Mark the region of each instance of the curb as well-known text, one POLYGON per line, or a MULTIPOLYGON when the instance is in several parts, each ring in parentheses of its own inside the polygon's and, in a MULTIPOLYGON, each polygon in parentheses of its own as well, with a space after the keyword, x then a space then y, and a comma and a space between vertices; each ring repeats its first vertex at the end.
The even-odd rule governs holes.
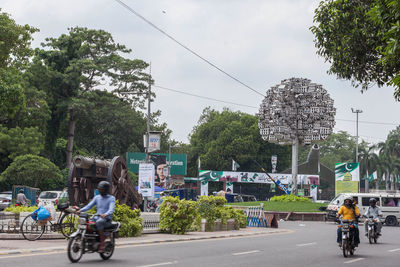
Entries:
MULTIPOLYGON (((118 242, 115 247, 121 247, 133 245, 142 245, 164 243, 181 242, 198 240, 217 239, 239 237, 253 236, 262 235, 278 234, 285 233, 291 233, 294 231, 287 229, 279 229, 281 230, 270 231, 266 231, 251 233, 224 234, 219 235, 205 236, 191 237, 187 237, 175 239, 152 240, 146 241, 134 241, 136 240, 118 242)), ((13 250, 0 252, 0 256, 10 255, 27 254, 39 253, 48 252, 62 252, 66 251, 66 246, 61 247, 51 247, 35 249, 29 249, 13 250)))

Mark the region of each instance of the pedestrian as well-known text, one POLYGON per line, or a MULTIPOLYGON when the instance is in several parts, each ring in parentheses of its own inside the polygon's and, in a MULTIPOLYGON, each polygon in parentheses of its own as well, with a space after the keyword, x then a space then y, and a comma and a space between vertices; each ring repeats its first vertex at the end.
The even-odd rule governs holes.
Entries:
POLYGON ((17 195, 16 200, 16 204, 18 205, 27 206, 28 202, 23 189, 20 189, 18 194, 17 195))

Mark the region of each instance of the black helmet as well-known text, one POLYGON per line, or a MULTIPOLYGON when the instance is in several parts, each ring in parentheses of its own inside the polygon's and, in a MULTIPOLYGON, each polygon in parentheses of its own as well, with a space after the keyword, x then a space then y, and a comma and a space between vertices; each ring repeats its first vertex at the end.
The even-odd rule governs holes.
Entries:
POLYGON ((370 198, 369 201, 369 203, 375 203, 378 201, 374 198, 370 198))
POLYGON ((108 194, 109 192, 110 187, 110 183, 106 181, 101 181, 98 185, 97 187, 101 195, 104 196, 108 194))

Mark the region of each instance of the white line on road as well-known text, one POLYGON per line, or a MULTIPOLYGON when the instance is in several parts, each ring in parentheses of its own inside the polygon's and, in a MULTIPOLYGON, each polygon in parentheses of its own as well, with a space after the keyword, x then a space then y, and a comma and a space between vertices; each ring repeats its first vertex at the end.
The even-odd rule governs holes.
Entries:
POLYGON ((393 252, 398 251, 400 250, 400 248, 395 249, 389 250, 389 252, 393 252))
POLYGON ((238 255, 242 255, 256 253, 261 252, 258 250, 251 250, 253 251, 249 251, 243 252, 234 253, 231 255, 237 256, 238 255))
POLYGON ((348 261, 344 262, 345 264, 350 263, 356 262, 365 259, 363 258, 358 258, 348 261))
POLYGON ((303 246, 308 246, 318 244, 315 242, 310 243, 298 244, 296 246, 302 247, 303 246))
POLYGON ((166 262, 152 264, 139 266, 142 267, 150 267, 157 266, 170 265, 178 263, 178 261, 175 261, 171 262, 166 262))

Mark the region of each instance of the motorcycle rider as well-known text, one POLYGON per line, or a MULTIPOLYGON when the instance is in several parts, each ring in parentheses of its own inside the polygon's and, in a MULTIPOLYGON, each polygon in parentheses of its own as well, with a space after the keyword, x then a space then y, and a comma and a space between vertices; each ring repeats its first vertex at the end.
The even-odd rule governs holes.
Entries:
POLYGON ((105 241, 104 228, 110 227, 112 224, 112 216, 114 212, 115 208, 115 201, 116 203, 115 197, 109 194, 110 184, 106 181, 101 181, 97 188, 100 194, 95 196, 90 203, 89 203, 79 211, 77 213, 89 210, 96 205, 97 207, 97 213, 100 214, 92 219, 96 222, 96 228, 99 235, 100 241, 98 252, 100 253, 104 252, 105 245, 105 241))
MULTIPOLYGON (((377 229, 376 227, 377 235, 380 236, 381 235, 382 223, 380 219, 381 216, 383 215, 380 207, 378 206, 376 206, 377 200, 374 198, 370 198, 369 203, 370 205, 364 214, 366 218, 370 218, 368 217, 372 216, 374 220, 377 220, 377 229)), ((365 235, 368 236, 368 226, 367 221, 369 220, 365 220, 365 235)))
MULTIPOLYGON (((351 223, 355 226, 354 229, 354 237, 355 247, 358 247, 359 242, 360 243, 358 226, 357 219, 360 215, 359 208, 355 205, 353 205, 353 200, 350 196, 346 196, 343 204, 340 208, 337 214, 338 219, 341 215, 342 216, 342 220, 348 220, 353 222, 351 223)), ((337 231, 337 241, 339 246, 341 247, 342 245, 342 229, 339 227, 337 231)))

